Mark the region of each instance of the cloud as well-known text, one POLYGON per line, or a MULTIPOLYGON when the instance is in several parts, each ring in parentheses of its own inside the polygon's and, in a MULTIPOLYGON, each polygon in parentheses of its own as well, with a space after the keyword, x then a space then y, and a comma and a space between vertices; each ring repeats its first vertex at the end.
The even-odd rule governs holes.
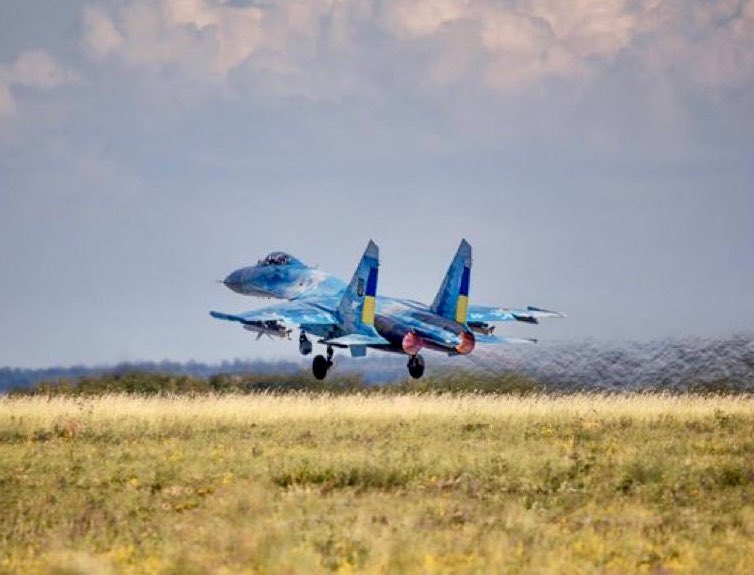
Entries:
POLYGON ((659 17, 647 19, 646 27, 652 40, 654 54, 649 54, 649 46, 644 53, 645 60, 666 73, 672 73, 677 66, 689 81, 715 95, 727 89, 737 90, 744 85, 750 85, 754 78, 754 0, 725 0, 720 2, 693 3, 690 7, 681 1, 665 2, 652 14, 658 13, 659 17))
POLYGON ((397 37, 412 40, 441 36, 452 26, 461 23, 472 23, 478 31, 476 38, 460 49, 480 52, 487 58, 484 80, 494 88, 507 91, 513 88, 525 87, 546 77, 566 77, 580 74, 598 59, 609 59, 618 54, 631 40, 637 21, 628 1, 604 2, 600 0, 529 0, 507 3, 488 1, 443 0, 437 3, 418 3, 408 0, 399 0, 389 4, 387 19, 389 28, 397 37))
MULTIPOLYGON (((486 59, 483 79, 491 88, 505 92, 515 89, 525 89, 542 80, 559 79, 575 82, 603 72, 619 60, 635 62, 647 72, 661 75, 681 72, 685 81, 692 82, 702 89, 719 90, 751 81, 754 65, 754 0, 727 0, 719 2, 676 0, 520 0, 504 3, 487 0, 444 0, 434 3, 417 3, 410 0, 397 0, 388 5, 386 23, 395 37, 410 41, 424 41, 433 37, 440 45, 451 27, 463 23, 472 23, 479 32, 476 38, 457 49, 482 53, 486 59)), ((441 58, 449 54, 438 48, 437 55, 441 58)))
POLYGON ((36 49, 23 52, 17 59, 8 74, 8 83, 43 90, 49 90, 58 86, 75 81, 77 77, 77 73, 63 67, 44 50, 36 49))
POLYGON ((87 6, 84 11, 84 36, 83 41, 84 47, 90 51, 93 55, 100 57, 107 55, 120 47, 123 43, 123 37, 117 29, 107 12, 102 7, 96 6, 87 6))
POLYGON ((16 103, 8 86, 0 82, 0 119, 9 117, 14 114, 16 107, 16 103))
POLYGON ((66 68, 60 64, 46 51, 39 49, 33 49, 21 53, 13 63, 8 66, 0 66, 0 117, 11 117, 18 108, 17 98, 13 93, 12 88, 17 87, 29 88, 38 91, 49 91, 59 86, 77 81, 78 75, 74 70, 66 68))
POLYGON ((368 74, 398 67, 415 58, 424 65, 408 83, 439 86, 464 81, 466 87, 500 93, 522 93, 544 81, 555 80, 577 85, 606 73, 617 65, 632 66, 646 75, 671 75, 713 94, 740 84, 743 77, 750 79, 754 68, 754 0, 610 0, 513 0, 505 3, 494 0, 437 0, 430 2, 395 0, 382 4, 369 0, 282 0, 264 5, 214 0, 127 0, 111 9, 92 4, 84 12, 84 47, 94 58, 114 58, 130 68, 153 75, 178 74, 192 82, 227 86, 233 79, 253 90, 278 86, 272 93, 330 98, 364 90, 370 82, 378 86, 381 80, 368 74))
POLYGON ((386 21, 390 29, 397 35, 405 35, 411 37, 426 37, 436 33, 445 25, 464 19, 473 19, 473 7, 467 2, 461 2, 457 0, 439 0, 435 2, 413 2, 402 0, 398 0, 387 5, 386 21))
POLYGON ((261 9, 251 6, 239 6, 202 0, 161 0, 157 2, 129 1, 111 12, 95 5, 87 7, 84 12, 84 29, 83 44, 86 52, 97 58, 117 57, 129 67, 159 73, 168 68, 177 68, 185 75, 212 82, 224 80, 230 70, 244 61, 258 44, 261 9))

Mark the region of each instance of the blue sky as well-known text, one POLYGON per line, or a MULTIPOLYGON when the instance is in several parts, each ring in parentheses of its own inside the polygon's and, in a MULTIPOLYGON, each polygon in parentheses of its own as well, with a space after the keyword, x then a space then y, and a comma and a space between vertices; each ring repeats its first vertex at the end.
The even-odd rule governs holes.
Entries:
POLYGON ((754 276, 754 1, 593 0, 281 1, 144 0, 41 2, 5 0, 0 6, 0 298, 0 365, 30 366, 167 358, 209 360, 239 357, 295 357, 295 346, 254 341, 232 327, 211 321, 208 309, 239 311, 262 304, 227 292, 213 280, 278 248, 348 277, 369 237, 382 246, 381 292, 431 301, 461 236, 476 247, 472 297, 477 303, 550 306, 570 313, 568 321, 510 331, 547 339, 641 339, 752 332, 754 276))

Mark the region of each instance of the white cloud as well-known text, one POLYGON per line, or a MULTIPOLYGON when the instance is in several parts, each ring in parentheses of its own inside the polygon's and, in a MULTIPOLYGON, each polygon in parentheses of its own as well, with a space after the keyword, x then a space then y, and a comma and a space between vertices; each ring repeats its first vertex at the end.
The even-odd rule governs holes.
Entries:
POLYGON ((74 71, 64 67, 45 51, 40 49, 33 49, 21 53, 12 64, 0 67, 0 117, 8 118, 18 110, 18 98, 13 94, 12 87, 18 87, 30 88, 39 91, 48 91, 61 85, 77 81, 79 75, 74 71))
POLYGON ((473 7, 469 2, 461 0, 438 0, 431 2, 415 2, 408 0, 397 0, 386 5, 388 25, 395 34, 417 37, 424 37, 436 33, 442 26, 465 18, 473 19, 473 7))
POLYGON ((63 67, 45 51, 37 49, 23 52, 14 63, 8 75, 8 83, 43 90, 49 90, 63 84, 71 83, 77 79, 76 73, 63 67))
MULTIPOLYGON (((389 4, 387 20, 389 28, 397 37, 405 39, 425 39, 434 35, 442 35, 452 24, 471 23, 479 30, 476 40, 456 48, 485 54, 487 61, 486 80, 492 87, 506 91, 515 88, 520 88, 547 77, 565 77, 582 73, 600 59, 611 59, 627 46, 636 27, 636 20, 630 9, 628 0, 605 2, 601 0, 521 0, 509 3, 502 3, 489 0, 443 0, 439 2, 415 2, 411 0, 397 0, 389 4)), ((458 54, 437 50, 440 57, 458 58, 458 54)))
POLYGON ((85 31, 83 41, 86 50, 96 56, 114 55, 133 68, 157 71, 165 67, 176 66, 189 76, 213 81, 224 80, 230 70, 242 63, 258 44, 261 9, 251 6, 238 6, 200 0, 161 0, 155 3, 136 0, 125 4, 111 13, 98 6, 88 6, 84 13, 85 31))
POLYGON ((597 74, 620 58, 633 58, 649 72, 660 75, 681 71, 687 81, 694 82, 703 89, 719 90, 745 82, 751 82, 754 71, 754 0, 722 0, 717 2, 678 0, 519 0, 503 3, 492 0, 441 0, 437 2, 415 2, 411 0, 396 0, 388 5, 387 27, 395 36, 404 40, 424 40, 434 36, 440 44, 445 41, 444 32, 455 23, 472 23, 479 31, 477 41, 455 46, 455 51, 436 50, 438 59, 449 58, 458 60, 458 50, 484 54, 487 59, 486 73, 482 76, 493 89, 504 91, 524 89, 543 79, 560 78, 577 82, 585 76, 597 74))
POLYGON ((642 11, 640 23, 641 36, 644 40, 642 47, 636 49, 642 62, 656 74, 679 76, 709 94, 716 95, 723 91, 751 84, 754 79, 754 0, 722 0, 715 2, 686 2, 682 0, 655 0, 642 11))
POLYGON ((16 108, 15 100, 7 85, 0 83, 0 119, 12 116, 16 108))
MULTIPOLYGON (((525 91, 543 80, 556 79, 576 85, 601 74, 623 59, 649 75, 682 74, 684 80, 711 91, 725 89, 751 76, 754 69, 754 0, 609 0, 436 0, 429 2, 394 0, 380 5, 371 0, 281 0, 267 4, 243 5, 215 0, 125 0, 113 9, 90 6, 84 12, 84 46, 91 55, 114 58, 131 69, 161 76, 166 71, 192 82, 225 86, 232 72, 238 77, 264 79, 240 84, 287 95, 331 98, 364 88, 365 71, 379 56, 378 49, 386 48, 401 60, 420 54, 425 66, 411 82, 425 87, 463 81, 471 88, 507 93, 525 91), (468 82, 471 62, 479 73, 468 82), (382 44, 368 45, 379 37, 382 44), (452 31, 464 29, 462 37, 452 31)), ((388 60, 375 70, 389 70, 394 64, 388 60)), ((365 78, 378 86, 382 78, 365 78)))
POLYGON ((123 43, 123 38, 116 28, 108 13, 102 8, 98 6, 87 6, 84 12, 84 46, 97 56, 103 56, 108 54, 120 47, 123 43))

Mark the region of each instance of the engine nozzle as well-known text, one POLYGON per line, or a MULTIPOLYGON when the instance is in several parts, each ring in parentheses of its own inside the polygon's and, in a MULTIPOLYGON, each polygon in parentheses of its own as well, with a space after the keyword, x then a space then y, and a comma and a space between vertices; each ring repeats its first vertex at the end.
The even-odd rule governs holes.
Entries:
POLYGON ((475 338, 473 333, 468 332, 464 332, 460 334, 460 343, 456 347, 456 351, 461 355, 468 355, 472 353, 475 348, 475 338))
POLYGON ((424 346, 424 340, 418 335, 414 331, 409 331, 403 338, 402 343, 402 347, 404 352, 408 355, 414 356, 418 354, 424 346))

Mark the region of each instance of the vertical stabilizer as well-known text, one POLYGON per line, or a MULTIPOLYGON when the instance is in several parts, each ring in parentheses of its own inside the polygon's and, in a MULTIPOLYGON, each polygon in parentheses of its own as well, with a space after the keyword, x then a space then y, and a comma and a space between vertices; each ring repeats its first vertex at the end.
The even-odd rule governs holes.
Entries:
POLYGON ((370 241, 353 277, 344 294, 338 310, 345 330, 350 333, 377 334, 374 330, 379 263, 379 248, 374 242, 370 241))
POLYGON ((459 247, 431 309, 436 314, 461 324, 466 324, 468 316, 469 297, 472 262, 472 246, 464 239, 459 247))

